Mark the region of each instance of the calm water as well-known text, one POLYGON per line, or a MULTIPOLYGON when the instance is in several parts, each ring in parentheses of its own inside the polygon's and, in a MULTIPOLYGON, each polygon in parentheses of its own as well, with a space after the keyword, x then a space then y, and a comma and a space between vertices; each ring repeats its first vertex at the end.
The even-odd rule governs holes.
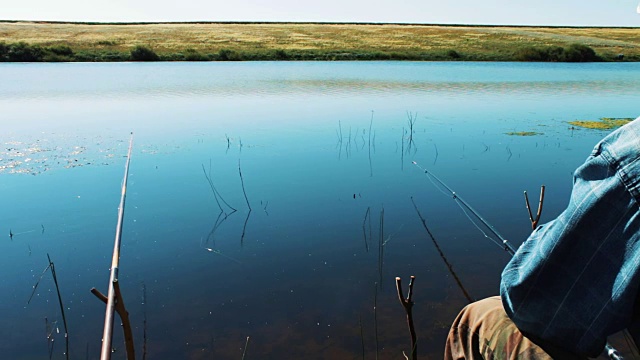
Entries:
MULTIPOLYGON (((365 357, 398 358, 410 346, 403 310, 397 298, 394 276, 402 276, 405 289, 410 275, 415 275, 414 312, 421 356, 441 357, 447 328, 466 300, 427 234, 411 202, 412 196, 446 257, 473 298, 498 294, 499 275, 509 256, 484 236, 450 197, 434 186, 413 161, 434 172, 517 246, 531 230, 522 194, 527 189, 535 203, 541 183, 548 186, 542 222, 552 219, 567 203, 574 170, 606 132, 572 129, 567 121, 638 116, 640 99, 640 64, 394 63, 275 63, 67 64, 0 64, 0 190, 1 316, 0 352, 11 359, 64 358, 64 330, 55 287, 50 272, 45 273, 28 305, 31 290, 48 264, 47 253, 54 261, 69 328, 71 358, 98 359, 105 308, 89 291, 92 286, 106 292, 122 177, 130 131, 135 133, 123 237, 120 281, 133 326, 138 358, 142 358, 144 342, 148 359, 241 359, 248 336, 247 359, 309 358, 362 358, 364 344, 365 357), (221 201, 222 213, 207 178, 235 212, 221 201), (238 169, 240 165, 251 212, 246 204, 238 169), (506 134, 531 130, 539 135, 524 137, 506 134), (411 134, 409 116, 415 119, 411 134)), ((116 326, 114 358, 125 358, 121 330, 116 326)))

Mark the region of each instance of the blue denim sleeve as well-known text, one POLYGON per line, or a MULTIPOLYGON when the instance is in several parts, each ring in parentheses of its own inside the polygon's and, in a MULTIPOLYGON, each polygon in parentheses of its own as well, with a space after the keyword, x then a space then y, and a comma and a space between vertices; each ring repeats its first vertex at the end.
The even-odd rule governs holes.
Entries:
POLYGON ((640 119, 608 136, 597 145, 589 158, 575 173, 573 189, 568 207, 554 220, 537 228, 521 246, 503 271, 500 290, 505 311, 523 333, 554 343, 574 353, 595 357, 603 350, 607 336, 630 326, 640 280, 640 211, 638 205, 640 181, 640 119))

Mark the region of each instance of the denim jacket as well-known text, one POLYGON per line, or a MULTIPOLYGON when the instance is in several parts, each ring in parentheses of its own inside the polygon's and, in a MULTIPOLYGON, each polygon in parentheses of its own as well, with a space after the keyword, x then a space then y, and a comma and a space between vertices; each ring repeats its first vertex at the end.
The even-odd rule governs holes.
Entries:
POLYGON ((575 172, 572 193, 568 207, 554 220, 537 228, 521 246, 503 271, 500 289, 505 311, 523 333, 555 344, 574 353, 595 357, 602 352, 607 336, 627 328, 638 345, 640 320, 633 316, 640 308, 638 297, 640 280, 640 118, 612 132, 596 145, 591 155, 575 172))

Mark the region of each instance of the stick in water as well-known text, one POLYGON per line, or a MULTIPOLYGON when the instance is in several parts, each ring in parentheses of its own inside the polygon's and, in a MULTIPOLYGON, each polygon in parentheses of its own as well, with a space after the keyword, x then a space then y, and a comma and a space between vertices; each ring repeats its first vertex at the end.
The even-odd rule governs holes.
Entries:
POLYGON ((69 359, 69 338, 67 326, 66 315, 65 317, 64 307, 61 296, 58 283, 54 264, 51 260, 48 253, 47 255, 54 282, 56 289, 60 307, 65 331, 65 351, 67 360, 69 359))
MULTIPOLYGON (((412 350, 410 355, 412 360, 417 360, 417 338, 415 330, 414 323, 412 315, 412 309, 414 302, 412 301, 413 287, 415 276, 411 276, 410 279, 408 294, 406 298, 404 298, 402 290, 401 278, 396 276, 396 285, 398 297, 405 310, 407 318, 407 323, 409 328, 411 339, 411 346, 412 350)), ((405 358, 408 359, 408 358, 405 354, 405 358)))
POLYGON ((245 200, 250 211, 252 210, 252 209, 248 200, 248 198, 245 189, 243 178, 241 170, 240 159, 238 159, 238 167, 241 183, 243 192, 245 199, 245 200))

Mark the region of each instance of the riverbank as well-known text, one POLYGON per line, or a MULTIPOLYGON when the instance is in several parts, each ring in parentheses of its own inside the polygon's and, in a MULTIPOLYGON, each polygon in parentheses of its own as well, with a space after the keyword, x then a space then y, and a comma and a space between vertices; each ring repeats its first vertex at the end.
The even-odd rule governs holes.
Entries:
POLYGON ((0 21, 0 61, 153 61, 302 60, 340 60, 507 61, 640 61, 640 28, 541 27, 381 24, 258 23, 150 23, 128 24, 72 23, 0 21))

